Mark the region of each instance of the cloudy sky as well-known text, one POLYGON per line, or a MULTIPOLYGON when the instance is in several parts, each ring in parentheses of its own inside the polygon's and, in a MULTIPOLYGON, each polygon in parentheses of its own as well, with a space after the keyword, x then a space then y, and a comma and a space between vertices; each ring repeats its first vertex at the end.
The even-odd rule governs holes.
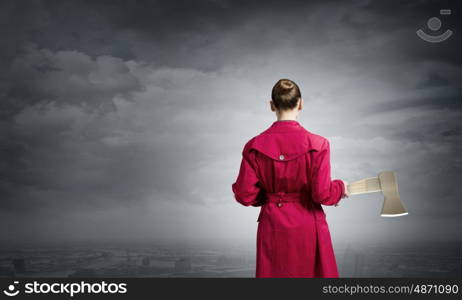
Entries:
POLYGON ((0 232, 2 241, 99 239, 142 240, 170 239, 183 241, 216 239, 224 242, 246 240, 251 246, 256 233, 258 208, 240 206, 233 198, 230 186, 236 178, 245 142, 271 125, 275 118, 268 105, 272 86, 280 78, 290 78, 299 84, 306 105, 298 121, 307 129, 331 140, 332 177, 353 181, 377 175, 381 170, 392 170, 398 173, 399 192, 410 215, 400 218, 379 218, 382 202, 379 194, 349 197, 338 207, 325 207, 334 242, 368 242, 461 240, 462 191, 459 186, 462 179, 462 62, 460 10, 445 1, 226 1, 5 1, 0 3, 0 158, 0 232), (417 37, 416 30, 426 27, 429 17, 440 17, 443 26, 434 35, 451 28, 453 36, 441 43, 429 43, 417 37), (440 16, 441 8, 452 9, 452 15, 440 16))

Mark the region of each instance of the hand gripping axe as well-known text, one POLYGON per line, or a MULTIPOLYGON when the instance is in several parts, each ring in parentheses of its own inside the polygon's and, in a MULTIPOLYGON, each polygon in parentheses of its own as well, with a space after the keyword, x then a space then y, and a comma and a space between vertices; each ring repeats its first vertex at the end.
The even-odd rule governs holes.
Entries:
POLYGON ((383 217, 394 217, 406 215, 408 214, 399 196, 396 176, 395 172, 389 171, 386 171, 379 173, 378 177, 367 178, 348 184, 347 188, 350 195, 378 192, 382 192, 384 196, 384 200, 381 215, 383 217))

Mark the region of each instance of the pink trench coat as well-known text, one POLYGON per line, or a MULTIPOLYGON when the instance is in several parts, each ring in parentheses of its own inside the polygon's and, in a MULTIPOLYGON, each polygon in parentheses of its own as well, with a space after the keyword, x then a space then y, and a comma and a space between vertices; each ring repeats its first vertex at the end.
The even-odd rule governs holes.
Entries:
POLYGON ((335 278, 339 276, 328 225, 325 214, 321 205, 336 205, 345 194, 345 186, 341 180, 331 180, 330 161, 330 149, 328 140, 305 129, 296 120, 281 120, 273 123, 269 128, 246 143, 242 153, 242 160, 238 177, 231 187, 236 200, 242 205, 260 207, 257 232, 257 246, 256 277, 325 277, 335 278))

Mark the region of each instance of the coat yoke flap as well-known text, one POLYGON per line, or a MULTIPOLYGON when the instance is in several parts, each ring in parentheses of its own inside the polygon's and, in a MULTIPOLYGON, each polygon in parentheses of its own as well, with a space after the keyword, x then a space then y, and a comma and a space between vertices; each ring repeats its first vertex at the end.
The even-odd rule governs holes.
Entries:
POLYGON ((311 151, 320 151, 323 141, 316 137, 318 136, 307 132, 279 133, 268 133, 264 132, 252 139, 248 146, 249 151, 253 149, 277 161, 289 161, 294 159, 311 151))

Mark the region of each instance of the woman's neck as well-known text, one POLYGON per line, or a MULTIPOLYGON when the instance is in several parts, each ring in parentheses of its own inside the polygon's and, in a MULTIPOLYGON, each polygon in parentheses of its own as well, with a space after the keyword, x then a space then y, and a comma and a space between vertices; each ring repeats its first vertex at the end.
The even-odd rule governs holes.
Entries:
POLYGON ((290 120, 297 120, 298 115, 296 114, 284 113, 286 114, 277 114, 277 121, 290 120))

